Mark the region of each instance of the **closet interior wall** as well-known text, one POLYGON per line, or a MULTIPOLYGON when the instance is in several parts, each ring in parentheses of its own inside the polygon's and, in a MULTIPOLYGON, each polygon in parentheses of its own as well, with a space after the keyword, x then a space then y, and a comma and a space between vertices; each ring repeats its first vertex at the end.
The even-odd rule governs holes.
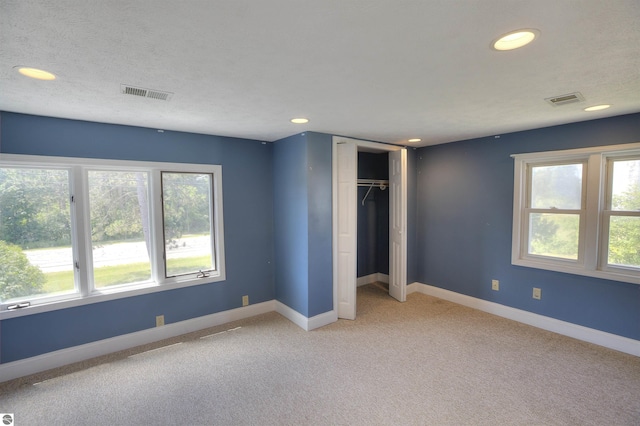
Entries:
MULTIPOLYGON (((358 278, 378 273, 388 275, 389 271, 389 191, 388 187, 383 190, 379 187, 358 186, 357 249, 358 260, 357 265, 357 274, 358 278)), ((358 152, 358 179, 372 179, 389 180, 389 166, 388 153, 380 153, 358 152)))

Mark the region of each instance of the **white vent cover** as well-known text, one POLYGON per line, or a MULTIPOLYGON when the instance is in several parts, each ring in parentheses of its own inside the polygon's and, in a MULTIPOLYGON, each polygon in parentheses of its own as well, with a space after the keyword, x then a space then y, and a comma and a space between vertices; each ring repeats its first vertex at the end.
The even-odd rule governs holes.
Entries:
POLYGON ((583 95, 579 92, 575 92, 567 94, 556 96, 549 98, 544 99, 553 106, 557 106, 575 103, 584 101, 583 95))
POLYGON ((121 93, 123 94, 144 97, 155 99, 164 100, 166 101, 171 99, 173 93, 150 89, 121 84, 121 93))

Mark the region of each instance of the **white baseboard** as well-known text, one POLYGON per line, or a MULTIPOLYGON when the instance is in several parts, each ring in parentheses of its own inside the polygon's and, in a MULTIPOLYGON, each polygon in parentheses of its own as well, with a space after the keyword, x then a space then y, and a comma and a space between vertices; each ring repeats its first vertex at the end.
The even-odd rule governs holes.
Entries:
MULTIPOLYGON (((275 300, 257 304, 179 322, 60 350, 17 361, 0 364, 0 383, 6 381, 54 368, 165 339, 269 312, 276 311, 303 329, 309 331, 337 321, 337 312, 333 310, 308 318, 282 303, 275 300)), ((407 286, 407 294, 418 292, 439 298, 560 334, 640 357, 640 341, 593 329, 491 302, 425 284, 415 282, 407 286)), ((379 281, 386 282, 377 273, 373 282, 379 281)))
POLYGON ((382 282, 388 284, 389 282, 389 275, 381 273, 374 273, 369 275, 357 278, 357 287, 377 282, 382 282))
POLYGON ((308 319, 308 327, 307 331, 313 330, 335 322, 338 320, 337 311, 333 310, 315 316, 308 319))
POLYGON ((469 296, 421 283, 415 282, 407 286, 407 294, 418 292, 476 309, 556 333, 640 357, 640 341, 563 321, 537 314, 469 296))
POLYGON ((310 331, 337 321, 337 312, 333 310, 308 318, 286 305, 276 300, 276 311, 286 318, 306 331, 310 331))
POLYGON ((0 365, 0 383, 6 381, 58 367, 119 351, 211 327, 242 319, 247 318, 276 310, 276 300, 266 302, 226 311, 136 332, 64 349, 0 365))

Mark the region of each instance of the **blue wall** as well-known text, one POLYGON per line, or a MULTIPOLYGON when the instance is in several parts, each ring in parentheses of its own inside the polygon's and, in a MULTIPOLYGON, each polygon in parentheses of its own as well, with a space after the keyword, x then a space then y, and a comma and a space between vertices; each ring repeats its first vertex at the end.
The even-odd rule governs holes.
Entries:
POLYGON ((0 152, 18 154, 214 164, 222 164, 226 266, 226 281, 179 289, 3 320, 0 324, 0 360, 4 363, 52 351, 154 327, 156 315, 164 314, 167 324, 240 307, 243 295, 248 295, 252 304, 275 299, 273 232, 273 145, 258 141, 167 131, 162 133, 149 129, 33 116, 1 112, 0 152))
POLYGON ((417 277, 420 282, 475 297, 634 339, 640 339, 640 286, 631 284, 511 265, 511 247, 514 165, 511 154, 638 142, 640 138, 640 114, 636 114, 502 135, 499 139, 493 137, 470 140, 417 149, 417 277), (534 286, 542 289, 542 300, 533 300, 531 290, 534 286), (500 292, 491 291, 491 279, 500 279, 500 292))
POLYGON ((274 142, 274 201, 276 269, 276 299, 305 316, 310 317, 333 310, 332 255, 332 140, 331 135, 309 132, 274 142))
POLYGON ((333 233, 332 222, 332 154, 333 144, 331 135, 312 132, 307 132, 308 154, 309 246, 309 285, 308 318, 333 310, 333 280, 332 237, 333 233))
MULTIPOLYGON (((227 281, 3 320, 0 324, 0 360, 4 363, 52 351, 154 327, 156 315, 164 314, 167 324, 239 307, 242 295, 248 294, 252 304, 277 299, 309 318, 333 309, 332 279, 331 164, 332 136, 310 132, 267 144, 257 141, 112 125, 32 116, 2 112, 0 116, 0 153, 220 164, 223 171, 227 281)), ((555 150, 640 141, 640 114, 636 114, 504 135, 499 139, 483 138, 408 151, 408 283, 417 281, 453 291, 635 339, 640 339, 640 286, 618 282, 514 266, 510 262, 513 189, 513 153, 555 150), (531 298, 532 286, 543 288, 542 301, 531 298), (490 290, 491 278, 501 280, 500 292, 490 290)))
POLYGON ((275 273, 276 293, 276 299, 293 309, 308 317, 308 276, 309 254, 308 218, 307 153, 306 136, 301 134, 292 136, 274 143, 274 179, 273 183, 275 231, 274 238, 276 261, 275 273))

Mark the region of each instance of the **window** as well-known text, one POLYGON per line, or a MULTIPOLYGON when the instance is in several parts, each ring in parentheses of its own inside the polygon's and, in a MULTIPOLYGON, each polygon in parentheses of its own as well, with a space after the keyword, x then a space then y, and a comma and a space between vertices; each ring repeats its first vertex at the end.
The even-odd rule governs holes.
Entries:
POLYGON ((624 159, 609 159, 607 166, 608 181, 606 206, 603 216, 607 236, 606 245, 606 263, 608 267, 635 268, 640 268, 640 156, 624 159))
POLYGON ((224 261, 221 166, 206 165, 37 157, 4 154, 0 160, 0 312, 3 318, 193 285, 225 280, 224 261))
POLYGON ((151 263, 149 254, 151 250, 149 205, 148 198, 148 172, 108 171, 88 170, 89 213, 91 232, 92 262, 92 281, 95 289, 106 289, 113 286, 149 281, 151 277, 151 263))
POLYGON ((0 301, 29 299, 46 296, 56 296, 75 292, 73 269, 74 262, 71 248, 72 234, 70 207, 70 171, 63 169, 24 167, 0 167, 0 301), (70 279, 64 279, 65 271, 71 271, 70 279))
POLYGON ((211 197, 213 176, 209 174, 183 173, 168 173, 162 172, 163 214, 165 249, 165 277, 172 277, 196 273, 203 275, 215 270, 215 254, 212 242, 211 197))
POLYGON ((528 255, 543 256, 575 260, 579 258, 579 246, 580 224, 584 223, 585 211, 583 174, 586 168, 583 163, 569 163, 571 164, 528 165, 529 191, 527 198, 526 217, 528 228, 528 255))
POLYGON ((597 277, 640 284, 640 144, 624 145, 573 150, 513 155, 515 163, 514 208, 512 264, 597 277))

